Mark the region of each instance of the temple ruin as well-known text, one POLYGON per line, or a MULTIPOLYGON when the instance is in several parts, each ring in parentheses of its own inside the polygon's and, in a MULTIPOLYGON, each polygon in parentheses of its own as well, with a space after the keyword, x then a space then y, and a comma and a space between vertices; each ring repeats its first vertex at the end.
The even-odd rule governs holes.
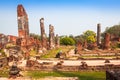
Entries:
POLYGON ((28 41, 29 35, 29 29, 28 20, 28 16, 23 6, 22 5, 18 5, 17 8, 17 12, 18 26, 18 37, 23 39, 21 41, 21 46, 26 46, 28 42, 27 39, 28 41))
POLYGON ((109 49, 110 47, 110 34, 109 33, 105 33, 104 44, 104 49, 109 49))
POLYGON ((42 18, 40 19, 40 23, 41 35, 41 42, 42 48, 47 48, 47 38, 45 33, 44 24, 44 18, 42 18))
POLYGON ((49 48, 51 49, 55 48, 55 41, 54 32, 54 28, 50 23, 49 28, 49 48))
POLYGON ((23 6, 22 5, 18 5, 17 9, 17 13, 18 25, 18 34, 20 38, 25 38, 29 37, 29 31, 28 18, 27 14, 23 6))
POLYGON ((59 34, 56 34, 55 43, 56 47, 58 48, 60 45, 60 39, 58 35, 59 34))
POLYGON ((97 45, 98 47, 101 43, 101 37, 100 39, 101 33, 101 24, 97 24, 97 45))

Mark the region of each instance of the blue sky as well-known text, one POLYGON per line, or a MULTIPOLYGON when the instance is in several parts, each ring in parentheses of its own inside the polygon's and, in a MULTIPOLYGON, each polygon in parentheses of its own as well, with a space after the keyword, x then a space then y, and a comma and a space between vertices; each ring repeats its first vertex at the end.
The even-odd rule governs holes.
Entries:
POLYGON ((101 23, 102 32, 104 31, 106 27, 109 27, 118 24, 120 24, 120 0, 0 0, 0 33, 3 33, 7 35, 9 34, 12 35, 18 35, 17 14, 17 6, 18 4, 22 4, 24 7, 28 15, 29 19, 29 28, 31 33, 41 34, 40 33, 40 28, 39 19, 43 17, 44 17, 45 21, 45 30, 48 35, 49 32, 49 24, 52 24, 55 28, 55 34, 64 35, 68 35, 72 34, 76 36, 81 34, 85 31, 87 30, 91 30, 96 32, 96 27, 97 23, 101 23))

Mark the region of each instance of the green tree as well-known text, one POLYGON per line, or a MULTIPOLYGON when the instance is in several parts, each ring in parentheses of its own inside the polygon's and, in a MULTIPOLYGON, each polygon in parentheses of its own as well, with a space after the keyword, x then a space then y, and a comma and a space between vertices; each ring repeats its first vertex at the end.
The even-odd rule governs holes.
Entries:
POLYGON ((85 39, 88 43, 92 43, 96 42, 96 33, 94 31, 88 30, 84 32, 83 35, 84 41, 85 39))
POLYGON ((120 37, 120 25, 115 25, 111 27, 107 27, 105 31, 102 35, 104 36, 105 33, 110 33, 110 34, 115 36, 120 37))
POLYGON ((60 39, 60 43, 63 45, 74 45, 75 43, 74 39, 69 37, 61 37, 60 39))

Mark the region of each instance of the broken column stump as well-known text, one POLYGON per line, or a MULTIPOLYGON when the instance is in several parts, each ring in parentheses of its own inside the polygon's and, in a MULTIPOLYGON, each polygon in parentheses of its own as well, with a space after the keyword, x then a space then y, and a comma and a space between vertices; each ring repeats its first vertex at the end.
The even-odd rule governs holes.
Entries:
POLYGON ((110 34, 109 33, 105 33, 104 44, 104 49, 109 49, 110 47, 110 34))

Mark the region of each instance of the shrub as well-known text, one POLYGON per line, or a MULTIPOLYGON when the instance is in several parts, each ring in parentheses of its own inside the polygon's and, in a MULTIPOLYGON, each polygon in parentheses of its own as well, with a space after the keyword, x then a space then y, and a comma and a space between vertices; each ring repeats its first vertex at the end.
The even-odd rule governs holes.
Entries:
POLYGON ((68 37, 64 37, 60 39, 60 44, 65 45, 75 45, 75 40, 74 42, 73 38, 68 37))

